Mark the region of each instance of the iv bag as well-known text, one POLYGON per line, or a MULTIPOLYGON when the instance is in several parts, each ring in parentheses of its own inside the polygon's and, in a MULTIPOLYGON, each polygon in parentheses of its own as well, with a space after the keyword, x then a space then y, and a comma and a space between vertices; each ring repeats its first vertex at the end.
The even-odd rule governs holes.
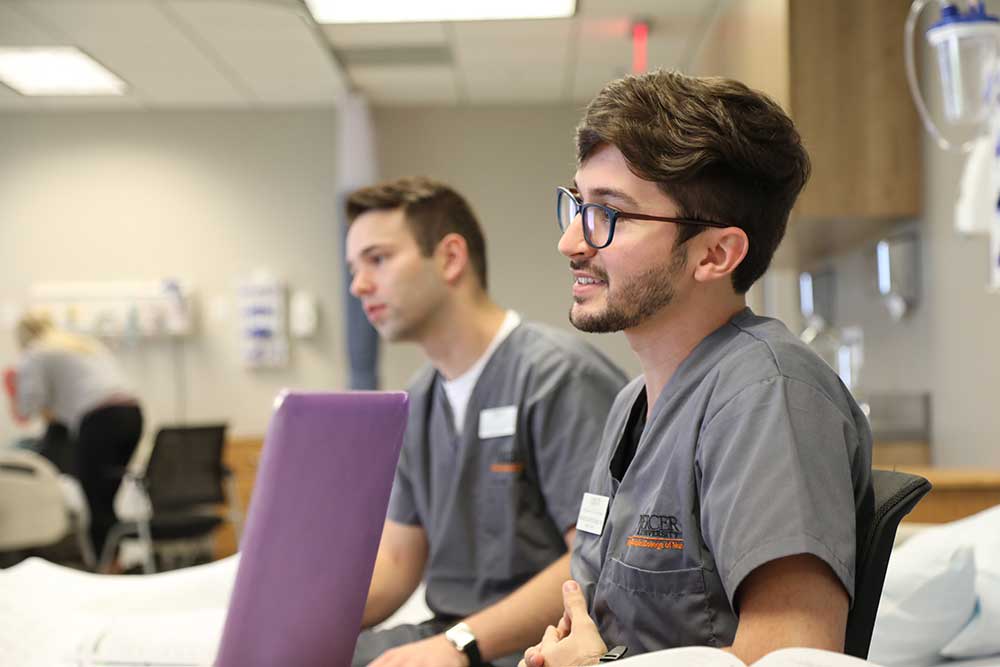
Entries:
POLYGON ((941 82, 945 116, 950 122, 977 124, 987 120, 998 93, 996 70, 1000 25, 992 21, 969 21, 942 24, 928 30, 927 39, 936 52, 941 82))

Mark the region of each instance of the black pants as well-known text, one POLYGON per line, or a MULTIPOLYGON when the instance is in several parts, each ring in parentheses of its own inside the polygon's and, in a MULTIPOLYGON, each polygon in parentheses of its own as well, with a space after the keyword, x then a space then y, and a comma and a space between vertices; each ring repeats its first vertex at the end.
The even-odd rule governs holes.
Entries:
POLYGON ((37 439, 31 438, 23 440, 16 446, 40 454, 51 462, 61 473, 75 476, 76 472, 75 453, 75 445, 66 426, 58 422, 50 422, 47 426, 46 430, 42 437, 37 439))
POLYGON ((96 553, 100 554, 109 531, 116 519, 113 507, 114 496, 119 487, 127 465, 136 448, 142 433, 143 420, 141 409, 136 405, 115 405, 98 408, 86 414, 81 421, 77 438, 76 459, 77 475, 87 500, 91 517, 90 524, 90 534, 96 553))

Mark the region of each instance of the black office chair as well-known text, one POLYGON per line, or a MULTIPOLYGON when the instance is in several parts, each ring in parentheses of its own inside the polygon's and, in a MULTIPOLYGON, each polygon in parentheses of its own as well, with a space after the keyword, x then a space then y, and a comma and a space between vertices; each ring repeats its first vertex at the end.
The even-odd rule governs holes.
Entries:
POLYGON ((145 549, 144 572, 155 573, 154 541, 190 540, 208 536, 227 518, 234 523, 238 539, 242 522, 242 516, 230 473, 223 463, 226 425, 221 425, 163 427, 157 432, 149 459, 143 474, 131 476, 146 499, 147 515, 137 520, 118 522, 110 531, 101 556, 101 571, 108 571, 122 537, 137 536, 145 549), (227 516, 220 515, 218 507, 227 503, 227 516))
POLYGON ((874 493, 874 511, 871 517, 858 516, 858 526, 854 604, 848 615, 845 642, 845 654, 863 659, 867 658, 890 555, 898 525, 903 517, 909 513, 921 498, 931 490, 931 484, 924 478, 911 474, 882 470, 872 470, 872 478, 874 493))

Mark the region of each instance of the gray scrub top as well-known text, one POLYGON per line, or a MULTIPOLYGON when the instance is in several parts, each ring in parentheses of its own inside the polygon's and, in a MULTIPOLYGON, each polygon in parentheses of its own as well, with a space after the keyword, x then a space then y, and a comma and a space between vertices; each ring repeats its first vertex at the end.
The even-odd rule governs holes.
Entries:
POLYGON ((401 523, 422 526, 427 534, 430 554, 425 572, 427 606, 439 617, 465 617, 505 597, 567 551, 564 535, 576 522, 580 500, 593 465, 608 410, 627 378, 595 349, 570 334, 532 323, 522 323, 498 346, 484 368, 469 398, 464 428, 457 433, 438 372, 426 367, 410 387, 410 418, 389 505, 388 518, 401 523), (479 438, 484 412, 490 422, 484 435, 505 434, 479 438))
POLYGON ((103 346, 89 353, 80 352, 49 346, 38 346, 30 349, 18 365, 17 372, 17 393, 18 413, 32 417, 45 408, 73 434, 77 434, 82 419, 88 412, 116 395, 129 396, 132 392, 115 358, 103 346))
POLYGON ((633 408, 645 410, 645 386, 641 376, 620 393, 611 411, 588 492, 611 498, 601 536, 578 530, 571 568, 586 594, 591 612, 607 645, 626 644, 633 654, 687 645, 728 646, 733 642, 738 620, 732 600, 742 580, 756 568, 772 560, 796 554, 813 554, 831 567, 849 594, 854 595, 855 516, 872 512, 871 433, 866 418, 834 372, 777 320, 757 317, 748 308, 703 340, 681 364, 659 397, 641 433, 635 455, 619 482, 611 473, 613 456, 622 443, 633 408))

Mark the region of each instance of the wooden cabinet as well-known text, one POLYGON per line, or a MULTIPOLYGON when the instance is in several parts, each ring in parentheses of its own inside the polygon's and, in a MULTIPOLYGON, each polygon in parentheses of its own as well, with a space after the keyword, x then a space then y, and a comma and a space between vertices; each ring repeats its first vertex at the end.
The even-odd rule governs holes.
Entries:
MULTIPOLYGON (((227 442, 224 457, 225 464, 229 467, 235 477, 236 493, 245 518, 248 514, 253 488, 263 444, 262 438, 233 438, 227 442)), ((219 529, 216 535, 215 546, 215 558, 222 558, 236 553, 237 547, 235 531, 231 523, 226 522, 219 529)))
POLYGON ((922 129, 907 87, 903 55, 903 28, 910 0, 732 0, 714 20, 692 62, 692 73, 733 77, 774 97, 793 116, 812 160, 813 174, 793 213, 786 244, 792 245, 799 265, 807 265, 819 257, 842 252, 881 235, 898 220, 920 217, 922 209, 922 129))
POLYGON ((906 0, 873 1, 869 0, 789 0, 789 110, 802 135, 812 160, 813 174, 796 207, 795 224, 800 256, 807 259, 852 247, 881 234, 897 220, 919 217, 922 209, 922 129, 906 83, 903 49, 903 28, 910 2, 906 0))

